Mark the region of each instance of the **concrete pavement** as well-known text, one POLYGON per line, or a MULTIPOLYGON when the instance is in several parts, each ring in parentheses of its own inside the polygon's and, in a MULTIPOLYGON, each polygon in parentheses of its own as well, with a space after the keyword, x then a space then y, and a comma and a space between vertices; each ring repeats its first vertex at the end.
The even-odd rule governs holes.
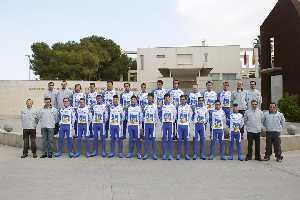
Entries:
POLYGON ((152 160, 142 161, 135 159, 110 159, 97 157, 88 159, 84 157, 70 159, 65 157, 52 159, 36 159, 30 158, 20 159, 21 149, 0 145, 0 199, 18 199, 27 200, 41 199, 45 200, 50 199, 70 200, 81 199, 154 199, 158 200, 179 199, 219 199, 247 199, 265 199, 298 200, 300 195, 300 151, 286 152, 283 163, 278 163, 273 160, 269 162, 247 161, 249 162, 215 160, 211 161, 172 161, 152 160))

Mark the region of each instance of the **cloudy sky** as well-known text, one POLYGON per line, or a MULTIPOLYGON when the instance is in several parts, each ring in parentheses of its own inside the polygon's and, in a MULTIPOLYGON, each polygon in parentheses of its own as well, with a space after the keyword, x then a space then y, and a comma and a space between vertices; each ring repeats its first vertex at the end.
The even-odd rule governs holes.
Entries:
POLYGON ((254 39, 259 33, 259 27, 278 0, 152 0, 84 0, 28 0, 24 1, 10 0, 0 0, 0 20, 1 24, 0 43, 0 80, 28 80, 28 61, 25 55, 31 53, 30 46, 33 42, 42 41, 52 44, 59 41, 64 42, 70 40, 78 41, 80 38, 94 34, 112 39, 119 44, 123 50, 136 50, 137 48, 163 46, 177 46, 200 45, 202 40, 206 40, 208 45, 238 44, 242 47, 251 47, 254 39))

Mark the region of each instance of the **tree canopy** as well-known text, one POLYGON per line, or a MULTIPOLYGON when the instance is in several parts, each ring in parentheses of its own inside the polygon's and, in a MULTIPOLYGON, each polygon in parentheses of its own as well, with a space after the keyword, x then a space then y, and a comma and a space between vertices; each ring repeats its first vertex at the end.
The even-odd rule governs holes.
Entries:
POLYGON ((39 75, 41 80, 59 79, 60 80, 64 79, 71 80, 119 80, 121 74, 126 80, 128 69, 136 69, 136 62, 122 52, 120 46, 113 41, 112 40, 97 36, 91 36, 80 39, 80 43, 73 41, 69 41, 65 43, 59 42, 54 44, 50 47, 47 43, 41 42, 32 43, 31 47, 33 54, 31 60, 31 69, 34 71, 35 75, 39 75))

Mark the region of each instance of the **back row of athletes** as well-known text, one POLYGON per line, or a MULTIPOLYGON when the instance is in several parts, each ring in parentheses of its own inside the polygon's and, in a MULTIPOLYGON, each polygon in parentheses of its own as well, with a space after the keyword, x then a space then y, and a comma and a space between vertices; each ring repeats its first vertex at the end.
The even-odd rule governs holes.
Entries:
MULTIPOLYGON (((130 89, 130 83, 124 83, 125 90, 119 97, 113 89, 113 81, 107 81, 107 89, 102 93, 95 92, 95 84, 91 83, 90 93, 86 94, 82 93, 80 84, 76 84, 74 93, 72 95, 63 97, 63 107, 59 109, 57 117, 55 115, 56 109, 52 106, 55 120, 51 120, 59 123, 59 137, 58 152, 54 155, 57 157, 62 156, 63 140, 66 134, 68 151, 70 157, 76 157, 80 156, 80 148, 81 138, 84 137, 86 144, 86 157, 95 156, 98 154, 98 134, 100 131, 100 139, 102 148, 101 155, 106 157, 105 135, 110 131, 110 149, 109 158, 115 155, 114 148, 116 139, 118 143, 118 156, 123 157, 123 144, 122 139, 126 138, 127 130, 129 134, 129 143, 127 158, 133 157, 134 142, 137 147, 137 158, 142 159, 140 138, 142 134, 145 139, 144 145, 145 145, 144 159, 148 159, 148 146, 152 143, 152 158, 157 160, 156 153, 156 139, 155 126, 159 120, 162 125, 162 159, 172 159, 172 141, 173 137, 178 135, 177 152, 176 159, 180 159, 181 155, 181 148, 182 138, 184 141, 184 156, 186 160, 190 159, 188 153, 188 141, 190 126, 194 126, 193 136, 194 140, 193 147, 193 159, 197 159, 197 148, 198 138, 200 135, 200 158, 205 159, 204 149, 205 131, 206 124, 209 123, 211 131, 210 160, 214 158, 215 141, 219 138, 220 146, 220 158, 225 160, 224 153, 224 127, 227 125, 230 129, 230 152, 229 159, 233 159, 233 149, 234 139, 237 141, 238 160, 243 160, 241 153, 241 149, 240 144, 242 128, 244 124, 244 119, 243 114, 247 106, 247 100, 256 105, 261 103, 261 97, 259 92, 255 88, 255 82, 251 81, 249 91, 244 91, 242 87, 242 83, 238 82, 238 90, 232 93, 228 90, 229 86, 228 81, 223 83, 223 90, 218 94, 212 90, 213 83, 210 81, 206 82, 207 89, 203 94, 197 91, 197 87, 193 87, 193 91, 187 96, 178 88, 179 83, 176 79, 174 82, 174 88, 168 92, 162 88, 163 82, 158 79, 157 84, 158 88, 150 93, 146 93, 146 84, 141 84, 141 91, 136 97, 130 89), (77 150, 74 155, 72 151, 72 136, 71 131, 74 127, 77 138, 77 150), (91 135, 94 139, 94 151, 90 153, 87 138, 91 135), (140 135, 141 126, 143 129, 140 135)), ((50 81, 49 89, 45 95, 45 106, 50 105, 53 100, 49 94, 53 90, 54 84, 50 81)), ((45 141, 44 153, 42 157, 52 156, 53 148, 45 141)), ((48 119, 42 119, 42 109, 37 115, 37 119, 44 121, 48 119)), ((54 98, 59 99, 58 92, 54 98)), ((65 82, 63 81, 62 85, 65 90, 65 82)), ((251 155, 252 153, 252 143, 251 145, 251 155)))

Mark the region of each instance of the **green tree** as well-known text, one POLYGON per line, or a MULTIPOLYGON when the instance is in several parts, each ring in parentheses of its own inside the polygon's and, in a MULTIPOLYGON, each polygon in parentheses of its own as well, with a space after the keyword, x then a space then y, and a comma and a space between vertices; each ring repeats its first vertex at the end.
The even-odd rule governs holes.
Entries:
POLYGON ((133 60, 121 51, 120 46, 113 41, 112 40, 97 36, 91 36, 80 39, 80 42, 70 41, 63 43, 59 42, 52 45, 51 47, 47 44, 43 42, 37 42, 32 44, 31 48, 33 53, 31 61, 31 65, 32 69, 36 75, 39 75, 41 80, 50 79, 86 80, 119 80, 121 74, 126 79, 128 70, 136 65, 133 60))

